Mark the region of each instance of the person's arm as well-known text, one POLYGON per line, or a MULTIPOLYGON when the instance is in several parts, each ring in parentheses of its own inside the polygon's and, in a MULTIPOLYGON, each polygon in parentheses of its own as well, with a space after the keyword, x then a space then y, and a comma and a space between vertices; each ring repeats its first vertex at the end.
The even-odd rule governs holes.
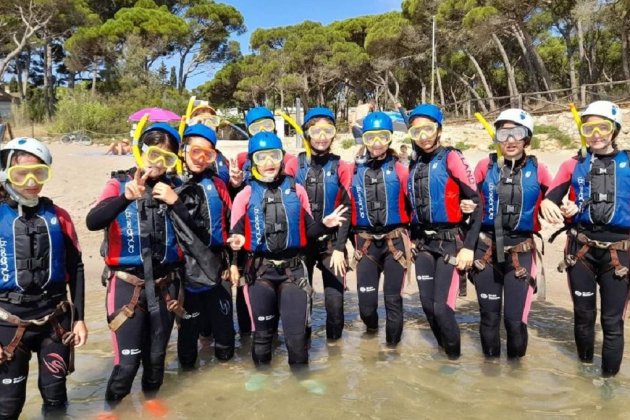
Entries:
POLYGON ((251 197, 251 186, 246 186, 241 192, 237 194, 232 204, 230 222, 230 234, 245 235, 245 219, 248 203, 251 197))
POLYGON ((465 237, 463 247, 470 250, 474 249, 481 228, 482 216, 482 208, 475 178, 468 164, 462 154, 457 151, 450 151, 447 156, 447 166, 449 173, 458 185, 460 190, 460 198, 471 200, 476 205, 474 210, 470 215, 469 227, 465 237))
POLYGON ((108 227, 116 218, 120 213, 124 211, 131 201, 126 199, 124 193, 119 193, 120 187, 119 181, 115 179, 111 179, 107 183, 95 206, 89 212, 86 217, 86 226, 91 231, 97 231, 108 227))
POLYGON ((409 174, 409 170, 408 167, 397 161, 395 164, 395 168, 400 184, 400 188, 403 193, 400 197, 399 207, 401 212, 404 212, 405 218, 407 220, 411 220, 410 216, 412 212, 412 204, 407 194, 407 186, 409 174))
POLYGON ((65 261, 68 285, 71 298, 76 310, 76 321, 84 321, 85 282, 84 267, 80 246, 74 225, 68 213, 57 206, 55 206, 56 215, 63 234, 65 249, 65 261))
POLYGON ((555 177, 550 184, 545 195, 545 199, 548 199, 557 205, 561 205, 563 199, 569 190, 571 183, 571 178, 576 166, 578 162, 575 157, 564 162, 560 167, 555 177))
POLYGON ((302 185, 296 183, 296 192, 300 201, 302 208, 304 212, 304 215, 306 226, 307 239, 314 239, 319 237, 326 233, 327 227, 321 222, 316 222, 313 218, 309 200, 306 191, 302 185))
POLYGON ((545 196, 551 185, 553 181, 550 171, 546 165, 539 162, 538 165, 538 179, 543 197, 545 196))
MULTIPOLYGON (((348 163, 340 160, 338 168, 339 176, 338 176, 340 187, 337 199, 336 206, 343 205, 349 209, 351 208, 350 191, 353 173, 353 167, 348 163)), ((346 244, 348 239, 350 228, 351 219, 347 213, 347 220, 338 227, 337 234, 337 239, 334 246, 334 250, 343 251, 346 249, 346 244)))
POLYGON ((398 110, 404 121, 407 126, 409 123, 409 118, 405 108, 404 108, 400 102, 397 102, 395 105, 397 110, 398 110))
POLYGON ((477 164, 474 171, 474 177, 477 188, 477 191, 481 191, 484 182, 487 175, 488 168, 489 162, 489 158, 487 157, 480 160, 477 164))

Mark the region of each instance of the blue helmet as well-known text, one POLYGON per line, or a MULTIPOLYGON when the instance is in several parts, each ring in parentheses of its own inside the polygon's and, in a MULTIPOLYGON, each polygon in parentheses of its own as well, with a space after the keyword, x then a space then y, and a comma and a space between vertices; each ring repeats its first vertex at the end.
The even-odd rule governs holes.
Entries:
POLYGON ((274 115, 268 108, 264 107, 253 107, 255 108, 250 108, 246 114, 245 119, 245 124, 247 128, 254 122, 265 118, 274 119, 274 115))
POLYGON ((419 117, 425 117, 429 118, 433 120, 437 123, 439 127, 442 127, 443 121, 443 114, 439 107, 435 105, 431 104, 421 104, 417 106, 410 112, 408 120, 410 125, 414 118, 419 117))
POLYGON ((181 138, 178 131, 173 127, 169 124, 164 122, 159 122, 152 125, 144 130, 143 135, 151 131, 161 131, 166 133, 172 136, 175 140, 178 146, 181 142, 181 138))
POLYGON ((185 129, 183 138, 195 136, 201 137, 205 139, 210 142, 215 147, 217 142, 217 137, 215 131, 211 128, 203 124, 194 124, 196 125, 189 126, 185 129))
POLYGON ((363 132, 372 131, 387 130, 393 133, 393 124, 392 120, 388 115, 383 112, 378 111, 368 114, 363 120, 362 126, 363 128, 363 132))
POLYGON ((312 119, 319 118, 327 118, 331 120, 334 124, 336 121, 333 111, 328 108, 324 107, 315 107, 309 109, 309 111, 305 114, 304 119, 304 123, 305 127, 312 119))
POLYGON ((259 132, 252 137, 249 141, 248 146, 248 154, 252 155, 254 153, 258 151, 264 150, 277 149, 283 150, 283 145, 281 140, 276 134, 269 132, 259 132))

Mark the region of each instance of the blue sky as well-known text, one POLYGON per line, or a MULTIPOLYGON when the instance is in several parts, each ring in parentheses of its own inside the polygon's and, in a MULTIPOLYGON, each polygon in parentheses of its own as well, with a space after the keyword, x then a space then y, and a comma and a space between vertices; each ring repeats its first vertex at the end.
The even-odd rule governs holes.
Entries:
MULTIPOLYGON (((241 50, 243 54, 249 53, 249 39, 252 32, 259 28, 269 28, 296 24, 306 20, 316 21, 326 24, 339 20, 359 16, 377 14, 401 9, 401 0, 272 0, 218 0, 219 2, 232 5, 242 13, 248 30, 246 34, 233 38, 241 42, 241 50)), ((212 74, 205 73, 188 79, 187 87, 191 89, 212 78, 212 74)), ((172 65, 168 61, 166 66, 172 65)))

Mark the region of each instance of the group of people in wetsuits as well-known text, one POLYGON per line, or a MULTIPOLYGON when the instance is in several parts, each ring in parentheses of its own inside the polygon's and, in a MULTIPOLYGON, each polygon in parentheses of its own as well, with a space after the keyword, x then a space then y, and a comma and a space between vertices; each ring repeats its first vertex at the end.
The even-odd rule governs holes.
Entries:
MULTIPOLYGON (((532 117, 522 109, 505 109, 494 122, 496 150, 472 170, 459 150, 442 145, 443 112, 435 105, 420 104, 405 115, 413 149, 406 166, 392 149, 393 123, 389 115, 375 110, 362 120, 362 144, 351 164, 330 151, 337 132, 335 112, 322 106, 307 110, 303 126, 306 150, 295 157, 285 152, 276 130, 273 112, 261 106, 248 110, 245 120, 250 136, 248 150, 230 161, 218 151, 216 130, 222 120, 209 105, 195 107, 182 134, 166 123, 156 123, 143 130, 138 140, 142 160, 135 169, 114 171, 86 220, 88 229, 105 231, 102 252, 106 265, 106 310, 114 352, 114 366, 105 391, 106 408, 111 411, 127 395, 142 364, 142 390, 151 402, 164 380, 166 348, 175 322, 178 326, 178 360, 183 369, 195 368, 199 337, 213 335, 215 357, 222 362, 233 358, 235 342, 232 287, 236 287, 237 326, 241 336, 251 334, 251 355, 257 367, 271 362, 273 341, 280 323, 290 365, 296 369, 308 365, 314 269, 322 271, 327 340, 342 338, 347 271, 351 265, 356 272, 359 315, 369 334, 378 331, 379 282, 382 274, 386 345, 396 347, 403 333, 403 293, 409 268, 414 264, 422 307, 437 343, 448 358, 457 359, 461 355, 460 334, 454 311, 462 273, 468 272, 475 286, 480 310, 480 338, 485 357, 500 357, 500 326, 502 318, 507 332, 507 358, 523 358, 528 345, 527 320, 536 285, 538 265, 542 264, 535 239, 540 229, 540 217, 565 227, 567 244, 561 268, 567 271, 574 307, 576 344, 581 362, 593 362, 597 285, 601 294, 602 376, 618 373, 623 353, 624 312, 627 304, 630 237, 630 158, 615 142, 623 123, 618 105, 597 100, 582 112, 580 132, 589 146, 563 164, 555 178, 527 149, 535 131, 532 117), (183 162, 183 175, 173 172, 183 162)), ((85 343, 83 262, 75 231, 68 214, 39 193, 50 177, 52 157, 44 144, 32 138, 16 138, 4 146, 0 155, 0 181, 2 185, 0 237, 0 418, 17 418, 25 402, 29 358, 37 352, 44 413, 63 411, 67 402, 65 378, 72 370, 72 350, 85 343)))

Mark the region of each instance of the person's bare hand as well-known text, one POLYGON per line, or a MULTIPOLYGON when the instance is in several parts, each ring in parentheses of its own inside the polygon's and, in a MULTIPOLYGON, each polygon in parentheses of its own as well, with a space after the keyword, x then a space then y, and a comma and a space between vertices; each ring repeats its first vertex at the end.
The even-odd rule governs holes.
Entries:
POLYGON ((128 200, 136 200, 140 198, 144 195, 146 189, 145 184, 148 178, 149 174, 148 172, 141 176, 141 172, 140 168, 136 168, 133 180, 125 184, 125 198, 128 200))

